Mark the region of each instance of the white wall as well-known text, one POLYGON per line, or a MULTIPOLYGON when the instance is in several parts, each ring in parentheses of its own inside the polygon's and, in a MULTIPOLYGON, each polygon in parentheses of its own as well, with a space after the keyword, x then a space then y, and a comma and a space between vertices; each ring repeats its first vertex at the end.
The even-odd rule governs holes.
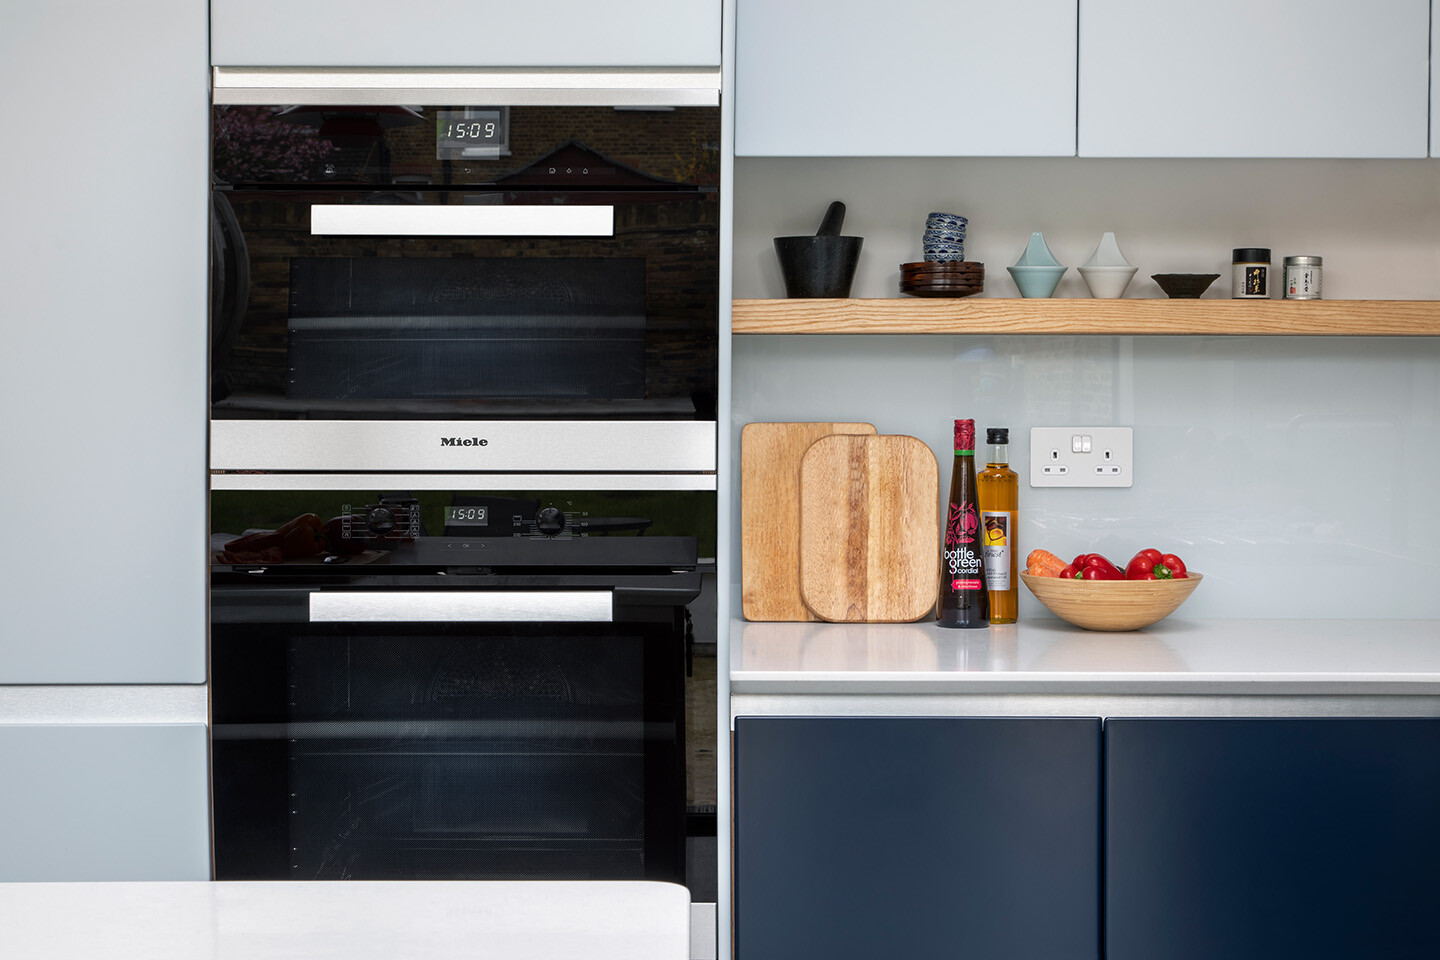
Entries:
MULTIPOLYGON (((1133 425, 1137 479, 1130 490, 1033 490, 1022 483, 1021 550, 1044 546, 1063 556, 1096 548, 1123 562, 1139 546, 1172 547, 1208 578, 1184 610, 1192 617, 1439 617, 1440 500, 1431 493, 1440 477, 1440 341, 1422 338, 1090 337, 740 337, 734 342, 733 429, 750 420, 870 420, 883 432, 917 435, 935 450, 948 486, 951 419, 963 416, 1012 429, 1011 464, 1028 476, 1028 428, 1033 425, 1133 425)), ((897 297, 898 263, 919 258, 919 235, 928 210, 950 210, 971 217, 967 256, 987 264, 987 296, 1016 296, 1004 267, 1019 257, 1031 230, 1042 230, 1060 261, 1073 266, 1088 258, 1103 230, 1114 230, 1128 259, 1141 268, 1129 296, 1163 296, 1148 275, 1160 272, 1220 272, 1208 296, 1229 297, 1229 249, 1240 245, 1271 246, 1277 266, 1286 253, 1322 255, 1327 299, 1440 299, 1440 164, 1429 161, 769 160, 737 161, 735 297, 783 296, 770 237, 812 231, 831 198, 850 206, 845 232, 867 238, 853 296, 897 297)), ((1056 295, 1086 296, 1073 270, 1056 295)), ((1044 614, 1022 590, 1022 617, 1044 614)))

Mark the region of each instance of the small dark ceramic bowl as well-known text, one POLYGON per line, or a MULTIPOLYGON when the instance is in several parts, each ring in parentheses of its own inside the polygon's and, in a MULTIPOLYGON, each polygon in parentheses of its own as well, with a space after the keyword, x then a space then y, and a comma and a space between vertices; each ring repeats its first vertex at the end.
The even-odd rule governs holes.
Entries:
POLYGON ((1179 299, 1183 298, 1190 299, 1200 298, 1205 291, 1221 275, 1215 274, 1158 274, 1151 277, 1169 297, 1179 299))

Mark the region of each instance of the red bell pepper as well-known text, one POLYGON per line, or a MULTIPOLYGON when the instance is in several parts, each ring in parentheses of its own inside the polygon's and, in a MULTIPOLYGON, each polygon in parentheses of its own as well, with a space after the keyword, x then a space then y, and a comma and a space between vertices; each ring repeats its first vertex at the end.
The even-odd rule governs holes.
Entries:
POLYGON ((1101 554, 1083 554, 1076 557, 1072 564, 1061 572, 1061 576, 1087 580, 1125 580, 1125 574, 1101 554))
POLYGON ((1133 580, 1180 579, 1187 578, 1186 567, 1180 558, 1172 554, 1162 554, 1154 548, 1148 548, 1137 553, 1126 566, 1125 579, 1133 580))

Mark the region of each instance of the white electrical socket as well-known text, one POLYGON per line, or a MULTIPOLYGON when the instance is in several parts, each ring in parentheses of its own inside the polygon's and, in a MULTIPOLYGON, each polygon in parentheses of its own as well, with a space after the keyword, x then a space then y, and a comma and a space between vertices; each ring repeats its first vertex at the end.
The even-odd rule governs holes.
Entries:
POLYGON ((1030 433, 1030 487, 1131 487, 1133 483, 1134 462, 1133 449, 1133 429, 1129 427, 1032 427, 1030 433))

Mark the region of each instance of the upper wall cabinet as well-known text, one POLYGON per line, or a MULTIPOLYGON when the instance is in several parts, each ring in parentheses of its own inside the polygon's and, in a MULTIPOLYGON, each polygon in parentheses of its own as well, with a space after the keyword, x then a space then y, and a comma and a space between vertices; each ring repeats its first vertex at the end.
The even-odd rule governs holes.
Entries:
POLYGON ((1005 2, 906 0, 738 0, 735 81, 736 153, 743 156, 1070 156, 1075 153, 1076 0, 1012 0, 1005 2))
POLYGON ((655 66, 716 67, 720 66, 721 0, 552 0, 540 5, 497 0, 414 0, 401 4, 380 0, 211 0, 212 63, 217 66, 286 67, 622 67, 655 66))
POLYGON ((1290 157, 1391 158, 1427 156, 1430 11, 1428 0, 1374 0, 1359 6, 1351 0, 1207 0, 1082 0, 1080 7, 1078 144, 1081 157, 1290 157))

